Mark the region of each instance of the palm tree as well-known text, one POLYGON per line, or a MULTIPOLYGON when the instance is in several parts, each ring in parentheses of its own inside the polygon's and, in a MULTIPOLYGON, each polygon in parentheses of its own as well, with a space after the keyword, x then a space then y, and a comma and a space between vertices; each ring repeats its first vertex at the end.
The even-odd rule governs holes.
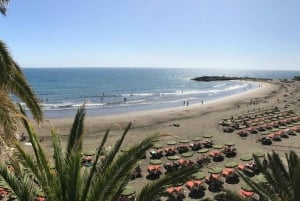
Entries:
MULTIPOLYGON (((0 40, 0 98, 1 102, 0 107, 0 127, 7 137, 10 138, 14 135, 11 135, 16 131, 17 127, 18 118, 20 117, 20 112, 16 109, 14 104, 10 96, 12 94, 19 98, 19 99, 25 103, 31 112, 34 119, 39 123, 43 120, 43 113, 39 104, 39 100, 31 88, 24 75, 21 69, 18 65, 14 60, 8 50, 4 42, 0 40)), ((6 9, 10 0, 0 0, 0 13, 4 15, 6 14, 6 9)), ((10 141, 9 139, 6 140, 10 141)))
POLYGON ((1 12, 4 16, 6 13, 7 8, 9 1, 10 0, 0 0, 0 14, 1 12))
POLYGON ((256 156, 255 160, 258 165, 259 170, 265 178, 266 182, 262 183, 258 183, 246 177, 241 174, 246 183, 253 188, 254 192, 258 194, 261 201, 300 201, 300 160, 298 155, 294 151, 290 151, 290 152, 286 154, 286 163, 283 162, 278 153, 274 152, 267 155, 268 163, 268 169, 256 156))
MULTIPOLYGON (((85 108, 83 107, 78 109, 70 133, 66 149, 62 148, 59 135, 52 128, 53 156, 54 164, 50 165, 45 153, 41 147, 37 135, 32 127, 24 117, 23 120, 24 125, 27 130, 32 146, 34 152, 33 156, 25 152, 20 145, 16 144, 16 157, 11 159, 11 165, 15 171, 9 171, 6 164, 0 164, 0 184, 5 186, 18 201, 31 201, 35 199, 37 194, 43 194, 48 201, 116 201, 119 197, 130 179, 130 174, 137 163, 144 155, 147 150, 153 146, 153 141, 159 137, 159 134, 152 135, 141 142, 133 146, 126 152, 119 153, 119 150, 126 135, 132 124, 128 125, 121 137, 104 159, 99 159, 109 135, 109 131, 106 132, 101 141, 96 153, 93 165, 88 169, 83 169, 81 160, 84 128, 85 108), (50 168, 54 165, 54 169, 50 168)), ((196 165, 191 167, 183 168, 156 181, 148 184, 137 194, 136 201, 151 201, 163 194, 166 186, 183 181, 189 176, 197 171, 196 165)))

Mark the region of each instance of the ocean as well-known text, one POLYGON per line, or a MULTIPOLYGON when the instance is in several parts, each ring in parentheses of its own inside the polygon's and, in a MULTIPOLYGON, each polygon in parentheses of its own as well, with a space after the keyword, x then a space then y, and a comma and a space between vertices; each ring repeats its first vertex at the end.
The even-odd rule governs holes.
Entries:
POLYGON ((188 103, 190 105, 216 99, 243 92, 258 87, 258 84, 236 81, 198 82, 190 79, 205 75, 244 76, 262 78, 290 79, 299 74, 299 71, 245 71, 223 70, 197 69, 154 68, 23 68, 26 77, 33 89, 41 100, 46 118, 72 117, 76 112, 77 108, 85 102, 87 110, 87 115, 91 116, 96 115, 106 115, 165 108, 182 107, 188 103))

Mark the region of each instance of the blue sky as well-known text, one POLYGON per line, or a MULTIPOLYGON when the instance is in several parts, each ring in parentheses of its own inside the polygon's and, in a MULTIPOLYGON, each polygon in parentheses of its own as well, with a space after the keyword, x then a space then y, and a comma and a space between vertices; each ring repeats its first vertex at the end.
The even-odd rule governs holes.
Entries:
POLYGON ((282 69, 296 70, 300 69, 300 0, 155 0, 91 0, 87 1, 71 0, 56 1, 52 0, 43 0, 21 1, 11 0, 7 17, 0 17, 0 39, 6 42, 12 54, 19 64, 24 67, 120 67, 124 66, 135 67, 182 67, 248 69, 282 69))

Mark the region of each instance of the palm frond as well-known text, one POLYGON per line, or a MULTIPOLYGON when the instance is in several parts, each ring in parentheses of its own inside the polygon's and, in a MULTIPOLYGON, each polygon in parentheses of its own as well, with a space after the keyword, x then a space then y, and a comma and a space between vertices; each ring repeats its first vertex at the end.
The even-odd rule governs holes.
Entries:
MULTIPOLYGON (((19 70, 15 70, 14 78, 13 79, 10 83, 10 92, 11 92, 21 99, 26 105, 29 109, 35 121, 39 123, 43 120, 43 112, 40 105, 39 100, 39 99, 35 94, 33 90, 30 86, 25 77, 23 73, 18 71, 19 70)), ((15 68, 19 68, 17 65, 15 68)))
POLYGON ((69 200, 78 201, 81 195, 82 180, 81 173, 81 158, 80 153, 71 151, 73 152, 69 153, 69 157, 67 158, 65 172, 64 171, 65 176, 65 180, 64 182, 69 185, 66 185, 67 188, 65 190, 67 200, 69 200))
POLYGON ((0 40, 0 89, 6 93, 12 93, 19 97, 27 106, 30 110, 32 114, 34 119, 39 123, 43 120, 43 113, 39 104, 39 100, 28 83, 25 77, 17 63, 13 59, 8 50, 4 42, 0 40))
POLYGON ((158 136, 150 136, 137 145, 132 146, 128 151, 129 152, 124 152, 117 157, 112 163, 107 166, 102 173, 97 175, 97 182, 93 187, 91 191, 91 195, 88 200, 110 200, 111 195, 115 195, 116 192, 119 192, 120 187, 123 183, 124 180, 128 180, 130 174, 132 170, 136 165, 139 160, 141 159, 144 154, 153 144, 153 139, 158 136))
POLYGON ((102 162, 100 166, 98 167, 97 172, 102 172, 106 170, 104 169, 110 165, 108 164, 111 164, 119 150, 128 132, 131 127, 132 123, 130 122, 124 131, 120 139, 118 140, 117 141, 115 145, 109 153, 102 162))
POLYGON ((7 9, 9 2, 9 0, 0 0, 0 12, 2 15, 6 15, 7 9))
POLYGON ((18 175, 18 177, 9 170, 8 169, 6 166, 0 165, 0 170, 1 180, 0 178, 1 183, 5 185, 5 187, 11 191, 13 195, 17 197, 19 199, 17 200, 31 201, 35 199, 35 195, 34 190, 32 183, 32 181, 25 175, 18 175))
POLYGON ((10 143, 14 138, 14 134, 17 129, 17 116, 18 112, 10 97, 2 90, 0 88, 0 98, 1 102, 0 107, 0 124, 3 129, 4 132, 6 137, 5 138, 6 142, 10 143))
POLYGON ((94 162, 88 177, 83 189, 81 201, 85 201, 89 192, 91 184, 93 178, 96 173, 96 171, 97 165, 103 149, 104 149, 104 147, 109 135, 109 130, 107 130, 101 141, 100 146, 98 147, 95 159, 95 162, 94 162))
POLYGON ((74 151, 81 150, 82 148, 82 144, 83 128, 84 130, 83 123, 85 115, 85 110, 84 106, 83 106, 78 109, 70 132, 69 137, 67 148, 67 156, 73 149, 74 151))
POLYGON ((61 196, 61 198, 57 200, 67 200, 66 195, 66 191, 68 184, 69 183, 66 183, 65 175, 66 159, 64 158, 64 154, 62 148, 59 136, 58 135, 53 128, 52 128, 51 132, 54 151, 54 155, 53 156, 55 165, 55 169, 57 173, 57 192, 57 196, 61 196))

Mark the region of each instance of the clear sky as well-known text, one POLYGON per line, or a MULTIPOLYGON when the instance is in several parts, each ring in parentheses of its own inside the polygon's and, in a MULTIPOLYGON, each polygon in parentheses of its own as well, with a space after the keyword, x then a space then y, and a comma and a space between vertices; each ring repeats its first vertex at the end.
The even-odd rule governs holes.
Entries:
POLYGON ((13 56, 22 67, 119 67, 123 66, 134 67, 184 67, 217 68, 260 69, 279 69, 300 70, 300 0, 141 0, 60 0, 39 0, 23 1, 11 0, 7 17, 0 17, 0 39, 6 42, 13 56))

